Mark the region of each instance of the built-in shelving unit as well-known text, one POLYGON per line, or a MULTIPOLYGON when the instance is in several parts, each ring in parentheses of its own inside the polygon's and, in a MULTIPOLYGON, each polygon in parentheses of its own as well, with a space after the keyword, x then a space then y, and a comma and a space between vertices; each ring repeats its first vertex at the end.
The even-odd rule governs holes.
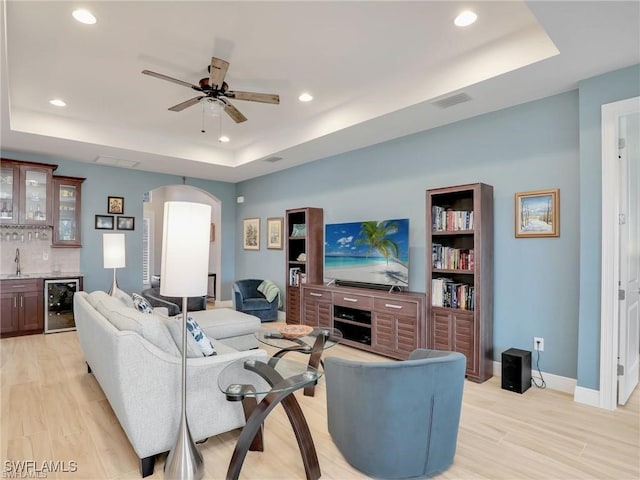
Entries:
POLYGON ((321 208, 308 208, 291 209, 286 211, 286 265, 285 272, 287 276, 285 280, 286 288, 286 323, 291 324, 299 324, 301 317, 301 302, 300 285, 306 283, 323 283, 323 231, 324 227, 323 212, 321 208))
POLYGON ((429 348, 457 351, 467 355, 467 378, 477 382, 483 382, 492 376, 493 344, 493 186, 481 183, 426 190, 427 269, 427 317, 428 327, 427 344, 429 348))

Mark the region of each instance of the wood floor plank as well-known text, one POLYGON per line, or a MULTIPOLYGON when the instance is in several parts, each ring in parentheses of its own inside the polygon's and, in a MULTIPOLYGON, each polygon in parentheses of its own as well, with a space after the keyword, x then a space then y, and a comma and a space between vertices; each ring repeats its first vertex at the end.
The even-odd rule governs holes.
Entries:
MULTIPOLYGON (((436 478, 443 479, 495 480, 531 479, 589 480, 640 479, 640 392, 634 392, 627 406, 611 412, 575 403, 570 395, 552 390, 532 388, 522 395, 502 390, 497 377, 482 384, 465 382, 463 404, 456 455, 453 465, 436 478)), ((93 375, 88 375, 75 331, 0 340, 1 412, 2 459, 78 461, 78 473, 51 474, 49 478, 98 479, 130 480, 140 478, 136 456, 93 375)), ((265 425, 265 452, 249 452, 241 472, 241 480, 303 479, 304 471, 295 437, 283 408, 277 407, 267 418, 265 425)), ((323 479, 347 480, 369 478, 350 466, 338 451, 327 430, 325 380, 320 379, 314 397, 307 397, 297 391, 296 396, 305 415, 315 443, 323 479)), ((223 479, 240 433, 239 429, 212 438, 199 446, 205 461, 205 479, 223 479)), ((365 361, 391 361, 373 354, 338 345, 326 351, 324 356, 335 356, 365 361)), ((151 480, 163 478, 164 455, 158 456, 151 480)), ((299 354, 287 354, 289 358, 305 362, 309 357, 299 354)), ((273 328, 274 324, 265 324, 262 328, 273 328)), ((272 355, 276 349, 265 347, 272 355)))

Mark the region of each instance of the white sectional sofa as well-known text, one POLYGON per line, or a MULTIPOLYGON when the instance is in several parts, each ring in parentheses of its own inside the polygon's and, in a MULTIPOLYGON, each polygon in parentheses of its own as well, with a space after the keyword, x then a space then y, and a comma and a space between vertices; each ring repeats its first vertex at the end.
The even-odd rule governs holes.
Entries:
MULTIPOLYGON (((152 474, 156 455, 170 450, 175 442, 179 424, 181 389, 180 321, 156 314, 141 313, 124 299, 110 296, 103 291, 79 292, 74 295, 74 313, 80 345, 89 369, 99 383, 140 461, 140 470, 143 477, 152 474)), ((216 385, 219 374, 229 363, 242 358, 262 358, 268 356, 264 350, 246 350, 257 346, 257 341, 253 334, 261 327, 259 318, 226 309, 215 309, 192 313, 217 350, 217 356, 204 357, 190 342, 187 363, 187 415, 192 436, 197 441, 243 426, 245 422, 241 402, 229 402, 216 385)))

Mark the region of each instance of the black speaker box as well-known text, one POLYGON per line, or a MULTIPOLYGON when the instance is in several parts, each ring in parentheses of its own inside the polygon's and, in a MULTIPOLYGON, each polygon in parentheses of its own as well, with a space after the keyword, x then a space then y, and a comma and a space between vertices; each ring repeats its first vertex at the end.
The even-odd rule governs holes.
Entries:
POLYGON ((531 386, 531 352, 514 348, 510 348, 502 353, 502 389, 508 390, 522 394, 531 386))

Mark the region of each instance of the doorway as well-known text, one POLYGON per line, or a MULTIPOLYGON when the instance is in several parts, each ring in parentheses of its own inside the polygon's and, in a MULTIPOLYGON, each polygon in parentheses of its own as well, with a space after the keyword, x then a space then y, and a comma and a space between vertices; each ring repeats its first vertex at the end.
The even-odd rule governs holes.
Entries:
POLYGON ((143 237, 143 270, 145 278, 144 288, 149 288, 154 278, 160 275, 161 267, 164 202, 169 201, 183 201, 207 204, 211 206, 211 230, 208 271, 210 272, 208 297, 220 299, 222 271, 221 273, 222 205, 218 198, 203 190, 196 187, 185 185, 171 185, 157 188, 148 192, 143 205, 144 232, 143 237))
POLYGON ((639 250, 640 222, 638 211, 640 207, 639 179, 640 165, 638 120, 640 113, 640 97, 602 105, 602 205, 601 300, 600 396, 600 407, 612 410, 616 408, 619 398, 622 403, 638 382, 638 372, 640 341, 640 329, 637 304, 638 292, 639 250), (628 383, 621 389, 619 397, 619 382, 628 383))

